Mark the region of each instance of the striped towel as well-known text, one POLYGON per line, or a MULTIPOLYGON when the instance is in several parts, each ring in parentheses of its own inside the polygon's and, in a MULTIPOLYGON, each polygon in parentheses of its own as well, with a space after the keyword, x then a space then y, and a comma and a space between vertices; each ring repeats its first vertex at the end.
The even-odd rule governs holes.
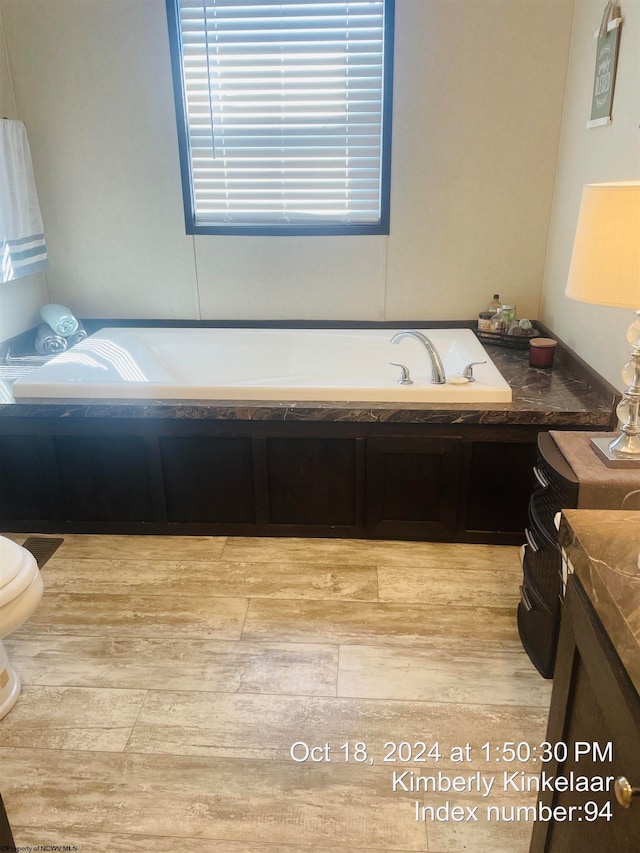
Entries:
POLYGON ((40 271, 48 266, 48 261, 42 221, 36 190, 30 151, 24 124, 19 121, 4 119, 0 121, 0 282, 6 282, 40 271))

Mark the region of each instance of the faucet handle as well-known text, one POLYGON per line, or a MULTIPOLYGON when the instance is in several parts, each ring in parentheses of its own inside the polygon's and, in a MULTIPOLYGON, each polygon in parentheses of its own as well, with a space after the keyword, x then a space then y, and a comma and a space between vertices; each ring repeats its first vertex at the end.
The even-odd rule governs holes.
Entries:
POLYGON ((398 384, 405 385, 414 384, 410 377, 409 370, 405 365, 393 362, 389 362, 390 365, 398 367, 401 369, 401 375, 397 382, 398 384))
POLYGON ((462 376, 470 382, 476 381, 473 372, 473 367, 480 364, 486 364, 486 360, 484 361, 479 361, 473 362, 467 365, 462 372, 462 376))

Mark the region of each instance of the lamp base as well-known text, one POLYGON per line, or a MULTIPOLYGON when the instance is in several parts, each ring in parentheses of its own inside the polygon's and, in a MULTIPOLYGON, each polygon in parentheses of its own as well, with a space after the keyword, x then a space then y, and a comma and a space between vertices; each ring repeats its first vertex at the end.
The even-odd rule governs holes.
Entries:
POLYGON ((591 439, 591 445, 596 453, 607 467, 616 468, 640 468, 640 455, 633 457, 624 458, 609 450, 613 440, 609 437, 604 438, 595 438, 591 439))

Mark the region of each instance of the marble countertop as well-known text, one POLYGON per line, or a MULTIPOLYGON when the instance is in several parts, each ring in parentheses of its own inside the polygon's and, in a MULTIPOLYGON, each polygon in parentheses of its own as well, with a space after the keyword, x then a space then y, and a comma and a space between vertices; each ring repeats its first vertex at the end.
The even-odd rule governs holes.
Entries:
POLYGON ((310 402, 272 401, 195 401, 188 403, 175 403, 163 401, 103 401, 97 404, 14 403, 10 386, 20 373, 34 368, 17 365, 0 365, 0 417, 116 417, 191 418, 229 420, 291 420, 363 422, 521 424, 548 426, 582 426, 608 429, 611 421, 612 399, 606 399, 558 362, 552 370, 529 368, 527 350, 513 350, 485 343, 488 353, 513 390, 512 403, 464 404, 405 404, 400 408, 388 403, 310 402))
POLYGON ((563 510, 559 540, 636 689, 640 695, 640 568, 638 564, 640 549, 640 512, 601 510, 563 510))

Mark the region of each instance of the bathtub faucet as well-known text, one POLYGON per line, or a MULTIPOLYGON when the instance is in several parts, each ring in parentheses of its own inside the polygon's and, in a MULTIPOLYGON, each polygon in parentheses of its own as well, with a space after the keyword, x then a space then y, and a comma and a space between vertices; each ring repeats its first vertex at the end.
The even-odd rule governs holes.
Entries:
POLYGON ((395 334, 391 339, 391 343, 396 344, 405 337, 412 337, 419 341, 425 349, 430 360, 432 368, 432 384, 443 384, 447 381, 442 361, 438 352, 431 340, 421 333, 415 330, 404 330, 395 334))

